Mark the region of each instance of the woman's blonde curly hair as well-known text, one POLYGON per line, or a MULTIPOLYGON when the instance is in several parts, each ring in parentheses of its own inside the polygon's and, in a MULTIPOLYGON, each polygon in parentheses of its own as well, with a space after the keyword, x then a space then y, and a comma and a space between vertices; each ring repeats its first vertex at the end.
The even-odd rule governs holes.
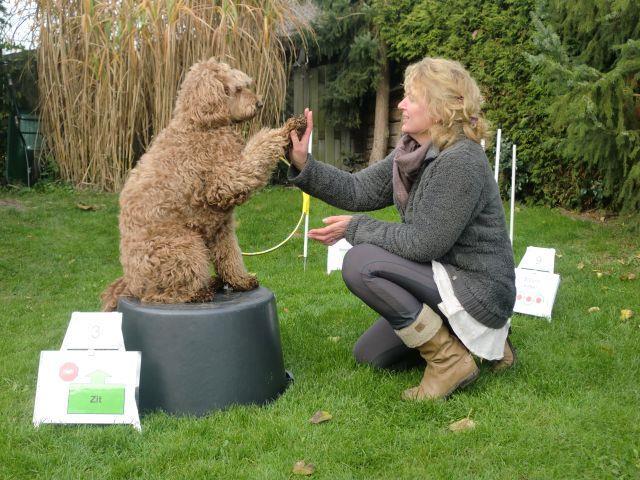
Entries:
POLYGON ((481 108, 484 100, 477 84, 466 69, 459 62, 440 58, 427 57, 422 60, 407 67, 404 78, 405 91, 412 101, 417 101, 425 104, 428 112, 431 117, 439 120, 429 129, 430 138, 441 151, 465 136, 478 143, 484 138, 488 130, 488 124, 483 115, 481 108))

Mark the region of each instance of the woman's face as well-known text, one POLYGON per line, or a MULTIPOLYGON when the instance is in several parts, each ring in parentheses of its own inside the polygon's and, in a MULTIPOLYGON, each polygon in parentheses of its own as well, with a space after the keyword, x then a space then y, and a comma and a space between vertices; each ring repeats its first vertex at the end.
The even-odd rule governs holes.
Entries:
POLYGON ((398 108, 402 111, 402 132, 408 134, 421 144, 425 141, 429 139, 429 129, 436 123, 436 119, 429 116, 427 109, 426 104, 415 99, 411 95, 406 94, 402 101, 398 104, 398 108))

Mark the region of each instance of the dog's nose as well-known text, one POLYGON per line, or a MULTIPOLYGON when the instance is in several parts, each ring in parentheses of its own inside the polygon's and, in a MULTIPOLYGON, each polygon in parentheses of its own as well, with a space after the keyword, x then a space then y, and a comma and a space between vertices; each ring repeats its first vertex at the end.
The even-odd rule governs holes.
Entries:
POLYGON ((264 105, 262 101, 260 100, 258 100, 256 105, 257 107, 257 108, 261 109, 264 105))

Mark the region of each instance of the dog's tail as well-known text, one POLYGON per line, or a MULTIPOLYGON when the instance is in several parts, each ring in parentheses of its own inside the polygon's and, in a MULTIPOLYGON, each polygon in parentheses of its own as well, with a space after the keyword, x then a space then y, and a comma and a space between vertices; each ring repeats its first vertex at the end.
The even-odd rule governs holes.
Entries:
POLYGON ((119 296, 126 296, 131 295, 125 281, 124 277, 120 277, 108 286, 101 295, 102 305, 102 311, 108 312, 117 310, 117 304, 119 296))

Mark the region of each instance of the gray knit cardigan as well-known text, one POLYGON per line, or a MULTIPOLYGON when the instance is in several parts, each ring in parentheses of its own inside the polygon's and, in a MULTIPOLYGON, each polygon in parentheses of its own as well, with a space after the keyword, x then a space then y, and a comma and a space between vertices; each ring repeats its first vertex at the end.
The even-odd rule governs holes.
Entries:
POLYGON ((412 186, 405 209, 394 200, 392 184, 392 167, 395 150, 383 160, 353 175, 315 160, 309 155, 301 172, 292 166, 288 173, 289 180, 304 191, 338 208, 353 211, 372 211, 395 204, 402 219, 402 223, 380 221, 365 215, 354 215, 346 231, 345 238, 353 245, 366 243, 376 245, 409 260, 423 263, 435 260, 443 264, 452 282, 455 295, 467 312, 481 323, 492 328, 502 328, 512 313, 516 295, 513 250, 507 234, 505 216, 498 189, 483 149, 475 142, 464 138, 441 152, 433 146, 427 151, 424 162, 412 186))

